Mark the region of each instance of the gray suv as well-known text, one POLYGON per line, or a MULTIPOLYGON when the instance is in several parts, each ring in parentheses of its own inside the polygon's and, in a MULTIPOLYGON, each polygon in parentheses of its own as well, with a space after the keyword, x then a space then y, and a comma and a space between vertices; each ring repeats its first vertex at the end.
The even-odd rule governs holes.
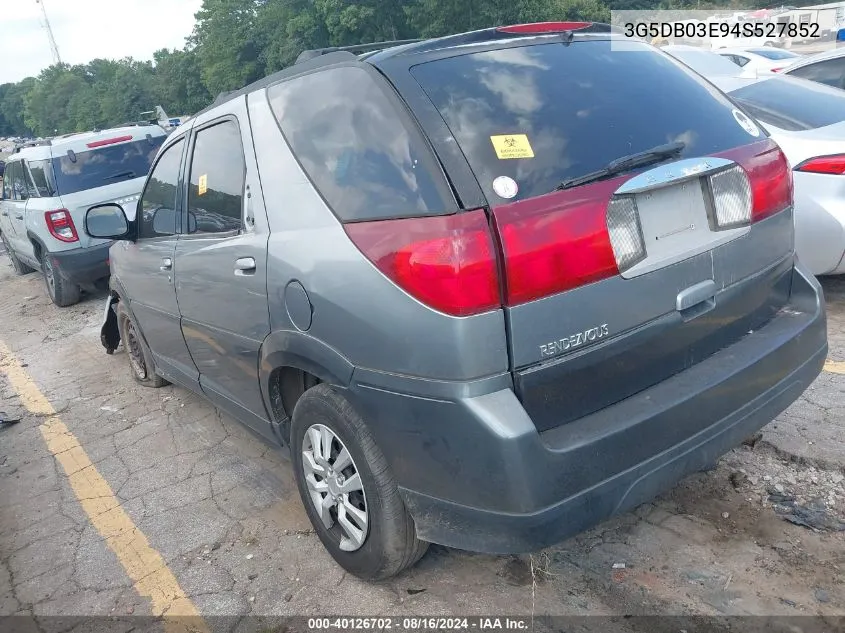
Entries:
POLYGON ((430 542, 489 553, 522 553, 545 547, 650 499, 692 472, 708 467, 792 403, 820 372, 828 349, 821 287, 793 255, 792 175, 784 155, 751 118, 695 73, 645 42, 619 44, 606 25, 567 23, 504 27, 387 48, 359 56, 344 50, 317 55, 219 100, 170 135, 156 158, 132 222, 113 203, 88 210, 87 234, 111 240, 111 288, 101 338, 109 354, 123 341, 135 379, 154 388, 168 381, 190 388, 290 453, 301 497, 319 538, 342 567, 363 579, 386 578, 419 560, 430 542))

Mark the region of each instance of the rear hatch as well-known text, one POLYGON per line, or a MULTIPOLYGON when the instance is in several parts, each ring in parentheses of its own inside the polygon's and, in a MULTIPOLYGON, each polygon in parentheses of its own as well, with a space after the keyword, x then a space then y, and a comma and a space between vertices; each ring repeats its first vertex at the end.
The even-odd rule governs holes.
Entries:
POLYGON ((793 245, 791 208, 792 182, 785 156, 760 128, 710 84, 655 48, 630 42, 620 51, 606 38, 577 37, 569 45, 556 38, 534 38, 446 54, 411 67, 411 73, 441 115, 467 159, 489 203, 490 222, 499 246, 503 302, 507 319, 510 361, 517 393, 540 431, 570 422, 626 398, 702 361, 770 320, 789 298, 793 245))
POLYGON ((39 178, 50 178, 49 185, 61 201, 62 207, 69 212, 81 247, 96 245, 107 241, 88 237, 83 230, 85 213, 93 205, 115 202, 122 205, 130 217, 134 214, 135 205, 153 160, 166 137, 164 134, 158 136, 120 134, 88 142, 82 151, 65 151, 55 150, 49 165, 39 165, 39 178))

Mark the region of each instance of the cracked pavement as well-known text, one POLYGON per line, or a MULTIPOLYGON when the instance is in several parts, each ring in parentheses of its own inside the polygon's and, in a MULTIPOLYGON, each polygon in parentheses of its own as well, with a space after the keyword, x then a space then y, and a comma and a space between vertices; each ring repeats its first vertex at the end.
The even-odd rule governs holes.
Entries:
MULTIPOLYGON (((178 387, 147 390, 132 381, 124 352, 107 357, 98 340, 102 297, 88 297, 72 308, 58 309, 49 302, 38 273, 16 278, 6 266, 0 266, 0 340, 9 347, 87 454, 139 534, 158 552, 183 591, 203 617, 234 616, 219 622, 223 629, 238 630, 244 615, 293 615, 676 614, 845 615, 845 532, 818 532, 785 521, 767 500, 766 487, 778 485, 824 501, 828 513, 845 519, 845 373, 826 371, 797 403, 764 429, 761 436, 725 456, 714 470, 687 478, 665 496, 532 557, 500 557, 467 553, 434 546, 415 568, 385 583, 368 584, 348 575, 332 561, 312 531, 297 494, 289 463, 266 443, 198 397, 178 387)), ((129 616, 155 613, 150 599, 143 597, 118 556, 87 515, 65 471, 48 448, 41 427, 49 416, 28 413, 0 366, 0 410, 22 421, 0 430, 0 615, 73 616, 129 616)), ((830 360, 845 362, 845 280, 824 280, 829 307, 830 360)))

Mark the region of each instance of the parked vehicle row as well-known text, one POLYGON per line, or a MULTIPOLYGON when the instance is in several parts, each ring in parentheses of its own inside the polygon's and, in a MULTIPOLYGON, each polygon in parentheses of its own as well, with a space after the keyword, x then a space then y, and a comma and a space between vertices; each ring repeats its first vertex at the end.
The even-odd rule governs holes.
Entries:
POLYGON ((756 120, 780 146, 792 167, 795 191, 795 230, 796 250, 803 263, 816 275, 845 273, 845 91, 800 78, 800 73, 788 73, 752 79, 744 77, 737 67, 714 53, 689 47, 671 46, 662 49, 708 79, 737 103, 745 112, 756 120))
POLYGON ((56 305, 63 307, 77 303, 82 289, 89 289, 109 277, 108 252, 111 242, 91 238, 81 230, 86 212, 93 204, 118 201, 132 211, 131 202, 137 199, 152 162, 166 135, 165 131, 157 125, 139 125, 54 138, 20 147, 6 159, 2 198, 0 202, 0 236, 16 273, 23 274, 36 270, 41 271, 48 294, 56 305))
POLYGON ((611 27, 587 22, 511 26, 390 47, 358 56, 348 51, 310 51, 289 68, 226 96, 172 132, 158 152, 137 203, 92 204, 82 226, 92 240, 116 241, 110 250, 111 278, 100 341, 110 354, 123 342, 134 379, 153 388, 171 381, 193 390, 289 452, 303 503, 319 537, 340 566, 365 579, 386 578, 415 563, 431 542, 490 553, 526 552, 548 545, 648 500, 686 474, 707 467, 793 402, 821 371, 827 352, 824 300, 816 279, 795 254, 793 187, 800 179, 753 109, 754 95, 731 99, 692 69, 646 43, 630 42, 632 55, 614 50, 611 27))
POLYGON ((759 48, 723 48, 718 51, 719 55, 725 57, 743 69, 743 76, 757 77, 759 75, 773 74, 784 70, 791 65, 796 63, 804 57, 791 51, 770 47, 763 47, 759 48))

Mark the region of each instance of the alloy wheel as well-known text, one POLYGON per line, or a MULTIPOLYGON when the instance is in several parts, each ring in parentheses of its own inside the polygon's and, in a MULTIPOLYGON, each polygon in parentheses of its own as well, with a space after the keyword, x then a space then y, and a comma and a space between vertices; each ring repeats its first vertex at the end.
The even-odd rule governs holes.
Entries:
POLYGON ((319 423, 308 428, 304 436, 302 450, 304 475, 310 498, 319 517, 326 529, 338 533, 340 537, 339 548, 350 553, 357 550, 364 544, 368 533, 369 517, 365 493, 359 471, 350 453, 338 436, 329 428, 319 423))

